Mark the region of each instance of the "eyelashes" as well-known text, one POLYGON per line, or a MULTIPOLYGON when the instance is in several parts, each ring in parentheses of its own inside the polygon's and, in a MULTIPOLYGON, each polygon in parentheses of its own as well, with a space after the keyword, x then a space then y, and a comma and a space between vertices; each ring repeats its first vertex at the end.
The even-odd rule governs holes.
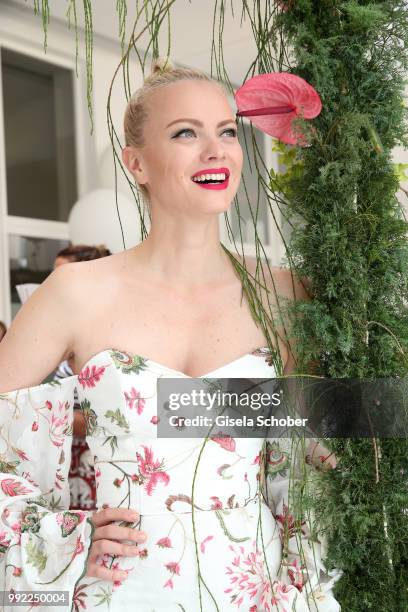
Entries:
MULTIPOLYGON (((195 134, 194 130, 190 128, 186 128, 181 130, 180 130, 171 138, 176 138, 180 137, 183 133, 192 132, 190 133, 195 134)), ((223 130, 222 135, 226 132, 230 132, 232 133, 232 137, 235 138, 237 137, 237 130, 233 128, 229 128, 225 130, 223 130)))

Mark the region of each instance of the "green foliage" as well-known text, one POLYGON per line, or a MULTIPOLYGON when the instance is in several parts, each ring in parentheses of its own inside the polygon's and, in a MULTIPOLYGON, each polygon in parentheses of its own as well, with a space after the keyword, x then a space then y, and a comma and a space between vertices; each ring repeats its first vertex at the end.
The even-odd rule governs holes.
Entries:
MULTIPOLYGON (((313 122, 312 147, 286 151, 286 174, 271 178, 285 195, 286 215, 296 220, 289 251, 290 258, 299 275, 308 277, 312 283, 313 301, 295 304, 293 334, 297 340, 299 370, 305 371, 312 362, 316 374, 331 377, 379 378, 408 376, 408 226, 396 196, 400 181, 405 179, 405 165, 392 164, 391 149, 397 145, 407 146, 407 114, 404 102, 405 73, 408 67, 408 6, 398 0, 379 1, 298 0, 292 3, 287 11, 278 13, 273 36, 281 35, 292 51, 295 72, 315 87, 322 98, 323 111, 313 122)), ((372 610, 402 611, 408 609, 408 517, 406 511, 408 499, 408 445, 405 439, 357 439, 353 440, 332 440, 330 444, 339 460, 338 468, 322 475, 310 503, 329 541, 329 565, 342 569, 344 573, 335 590, 343 609, 352 612, 372 610)))

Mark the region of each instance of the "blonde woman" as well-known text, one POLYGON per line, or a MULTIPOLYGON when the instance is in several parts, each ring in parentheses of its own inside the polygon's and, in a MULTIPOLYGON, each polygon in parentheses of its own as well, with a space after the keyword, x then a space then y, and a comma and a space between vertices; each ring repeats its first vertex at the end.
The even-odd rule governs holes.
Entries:
MULTIPOLYGON (((0 348, 0 390, 5 393, 3 440, 18 436, 20 459, 13 476, 3 473, 3 488, 20 496, 17 504, 5 493, 3 520, 5 549, 5 588, 68 590, 76 609, 121 611, 220 610, 340 610, 331 592, 332 581, 324 573, 319 541, 311 542, 309 524, 295 521, 288 505, 289 474, 293 466, 289 452, 271 440, 266 456, 262 439, 170 439, 157 437, 158 420, 156 388, 158 378, 249 377, 268 378, 277 375, 271 357, 277 352, 288 374, 294 366, 290 347, 279 339, 272 348, 242 297, 242 283, 219 241, 218 216, 229 208, 240 183, 243 157, 233 111, 220 84, 201 73, 156 62, 151 75, 126 106, 123 160, 151 209, 151 229, 147 238, 136 247, 107 258, 59 267, 21 310, 0 348), (76 386, 87 425, 87 440, 95 459, 98 511, 91 514, 56 507, 55 493, 63 490, 66 467, 60 453, 68 444, 71 394, 76 386), (62 381, 61 388, 35 387, 51 369, 69 356, 76 375, 62 381), (43 452, 32 441, 42 428, 43 452), (16 411, 25 417, 25 425, 18 425, 16 411), (21 541, 6 545, 20 530, 21 541), (20 453, 25 453, 31 461, 28 465, 20 453), (27 434, 31 421, 38 424, 27 434)), ((290 273, 276 268, 272 274, 279 295, 293 299, 305 297, 300 282, 293 293, 290 273)), ((15 458, 9 446, 9 463, 15 458)))

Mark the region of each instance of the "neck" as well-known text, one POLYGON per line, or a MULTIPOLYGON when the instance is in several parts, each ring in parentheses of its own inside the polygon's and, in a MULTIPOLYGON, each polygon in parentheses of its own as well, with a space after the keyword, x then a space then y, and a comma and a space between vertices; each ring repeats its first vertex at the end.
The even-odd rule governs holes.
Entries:
POLYGON ((229 259, 219 241, 218 219, 212 219, 199 227, 195 224, 187 229, 182 226, 166 227, 166 231, 160 231, 156 226, 152 226, 149 236, 133 250, 138 253, 138 259, 144 271, 148 273, 149 279, 162 284, 169 285, 182 291, 193 291, 209 285, 212 287, 223 286, 227 283, 236 282, 236 274, 229 259))

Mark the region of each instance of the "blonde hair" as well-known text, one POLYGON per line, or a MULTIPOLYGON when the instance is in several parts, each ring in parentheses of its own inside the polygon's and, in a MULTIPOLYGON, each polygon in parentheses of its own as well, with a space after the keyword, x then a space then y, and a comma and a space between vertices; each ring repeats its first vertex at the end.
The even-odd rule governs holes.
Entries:
MULTIPOLYGON (((152 62, 150 75, 144 81, 143 85, 133 94, 126 107, 124 118, 124 126, 125 142, 126 146, 134 146, 139 148, 143 147, 145 143, 144 136, 144 127, 148 114, 148 101, 151 95, 157 90, 182 80, 196 80, 210 82, 222 87, 221 83, 203 72, 190 68, 176 68, 168 58, 158 58, 152 62)), ((148 189, 143 185, 137 185, 145 201, 149 204, 149 198, 148 189)))

